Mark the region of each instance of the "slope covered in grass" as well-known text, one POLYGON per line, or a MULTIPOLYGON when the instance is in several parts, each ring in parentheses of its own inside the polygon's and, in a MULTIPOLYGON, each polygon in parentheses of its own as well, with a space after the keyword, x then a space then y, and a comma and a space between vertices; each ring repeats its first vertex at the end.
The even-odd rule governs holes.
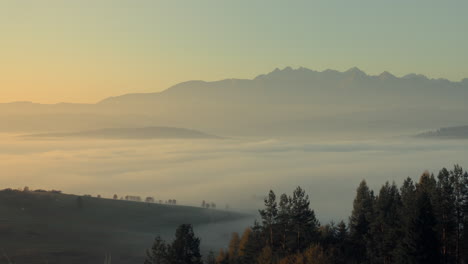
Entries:
POLYGON ((78 202, 78 196, 73 195, 45 192, 24 192, 8 190, 0 191, 0 246, 8 257, 15 263, 102 263, 105 254, 109 252, 112 256, 112 263, 143 263, 146 248, 150 247, 155 236, 160 235, 167 239, 171 239, 177 226, 183 223, 189 223, 193 224, 197 233, 197 227, 207 233, 211 225, 216 226, 226 223, 226 232, 234 221, 251 218, 249 216, 233 212, 192 207, 145 203, 87 197, 81 197, 82 203, 78 202))

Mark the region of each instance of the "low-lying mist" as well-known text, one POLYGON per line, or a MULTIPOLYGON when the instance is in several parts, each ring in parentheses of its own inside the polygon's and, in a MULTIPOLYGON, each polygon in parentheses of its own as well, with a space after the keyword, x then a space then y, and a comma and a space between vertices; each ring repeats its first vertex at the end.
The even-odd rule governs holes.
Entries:
POLYGON ((443 167, 450 167, 456 163, 466 167, 468 154, 468 141, 433 141, 410 138, 396 138, 368 141, 323 141, 282 139, 164 140, 146 140, 36 139, 25 139, 12 135, 1 135, 0 140, 0 188, 21 188, 28 185, 30 189, 58 189, 66 193, 99 195, 110 198, 116 193, 119 197, 127 195, 154 196, 156 200, 176 199, 178 204, 200 206, 202 200, 217 203, 217 208, 241 211, 255 213, 257 209, 262 207, 264 195, 272 188, 276 193, 290 193, 298 184, 306 190, 319 219, 324 222, 345 219, 350 213, 356 187, 362 179, 366 179, 369 185, 377 190, 384 181, 394 181, 400 184, 408 175, 416 180, 425 169, 435 173, 443 167))

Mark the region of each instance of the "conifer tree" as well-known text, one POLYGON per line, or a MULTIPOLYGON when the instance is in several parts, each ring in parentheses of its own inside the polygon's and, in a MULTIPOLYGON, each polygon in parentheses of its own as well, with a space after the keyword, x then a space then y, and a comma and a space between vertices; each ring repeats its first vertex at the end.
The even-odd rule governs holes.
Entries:
POLYGON ((151 248, 147 250, 147 254, 146 259, 144 263, 147 264, 170 264, 169 260, 169 256, 168 247, 164 241, 162 240, 160 236, 157 236, 151 248))
POLYGON ((370 224, 370 232, 368 237, 367 250, 368 256, 372 263, 381 263, 385 264, 390 263, 395 263, 395 259, 398 240, 401 236, 401 230, 402 226, 399 212, 400 212, 402 206, 399 192, 397 186, 394 184, 391 185, 387 182, 381 189, 374 204, 374 215, 370 224))
POLYGON ((357 193, 353 203, 353 208, 349 223, 350 233, 351 238, 352 242, 355 261, 358 263, 367 263, 366 243, 370 230, 370 224, 372 219, 373 213, 373 205, 374 199, 373 192, 369 190, 369 189, 365 180, 363 180, 357 189, 357 193))
POLYGON ((468 186, 467 186, 464 178, 466 175, 463 170, 459 165, 455 165, 453 171, 450 172, 450 180, 453 186, 453 194, 455 214, 455 263, 460 263, 461 261, 462 236, 463 230, 463 226, 464 218, 466 217, 464 205, 465 205, 468 198, 468 186))
POLYGON ((250 254, 249 249, 250 251, 249 244, 249 243, 252 238, 252 229, 250 228, 246 228, 243 233, 240 240, 239 244, 238 259, 239 263, 243 264, 246 263, 246 257, 250 254))
POLYGON ((268 234, 267 238, 267 242, 270 246, 271 247, 273 246, 274 234, 274 230, 276 222, 278 211, 275 193, 271 190, 270 191, 268 196, 264 201, 265 205, 265 209, 261 210, 259 210, 260 215, 261 215, 263 227, 267 230, 268 234))
POLYGON ((295 236, 295 243, 291 250, 300 251, 304 249, 313 242, 317 240, 319 223, 315 216, 315 212, 309 207, 310 203, 308 195, 306 195, 304 190, 300 187, 297 187, 294 192, 291 201, 291 224, 292 230, 295 236))
POLYGON ((291 238, 293 239, 296 237, 293 235, 291 236, 292 229, 291 222, 291 198, 286 195, 287 194, 282 194, 280 198, 279 207, 276 223, 277 222, 278 227, 279 237, 281 252, 282 255, 286 255, 289 251, 289 247, 292 245, 291 238))
POLYGON ((436 231, 436 220, 431 202, 430 196, 427 192, 427 189, 417 189, 414 211, 409 217, 409 223, 405 231, 405 235, 402 242, 403 246, 401 251, 399 250, 398 260, 402 263, 414 264, 423 263, 431 264, 432 263, 439 263, 440 259, 439 256, 439 243, 436 231))
POLYGON ((240 240, 239 236, 237 232, 232 233, 232 234, 228 249, 228 256, 229 264, 234 264, 238 263, 239 252, 240 240))
POLYGON ((434 205, 434 209, 436 216, 439 221, 437 226, 438 234, 441 244, 441 263, 452 263, 455 255, 456 243, 456 216, 453 184, 450 173, 445 167, 438 173, 437 190, 437 201, 434 205))
POLYGON ((336 229, 336 247, 335 245, 336 251, 336 255, 334 259, 336 264, 342 264, 347 263, 347 260, 350 254, 349 255, 350 250, 348 229, 344 221, 340 221, 337 226, 336 229))
POLYGON ((176 233, 176 237, 171 246, 170 251, 170 264, 200 264, 202 263, 200 251, 200 239, 195 236, 192 225, 188 224, 182 224, 177 228, 176 233))

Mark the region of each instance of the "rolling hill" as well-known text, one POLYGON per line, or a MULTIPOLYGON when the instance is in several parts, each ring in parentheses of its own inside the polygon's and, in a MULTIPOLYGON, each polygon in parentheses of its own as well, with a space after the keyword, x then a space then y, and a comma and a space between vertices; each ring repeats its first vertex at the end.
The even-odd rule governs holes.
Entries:
POLYGON ((164 127, 146 127, 142 128, 112 128, 93 130, 76 132, 60 133, 46 133, 25 135, 22 137, 33 138, 90 138, 113 139, 209 139, 220 138, 215 136, 203 133, 198 131, 180 128, 164 127))
POLYGON ((150 247, 156 235, 160 235, 167 240, 171 240, 178 225, 184 223, 190 223, 194 225, 194 230, 202 239, 202 250, 206 251, 212 247, 218 248, 218 241, 214 241, 213 234, 219 235, 217 239, 225 243, 231 232, 235 231, 239 228, 245 228, 246 218, 250 223, 252 216, 226 211, 184 206, 179 206, 87 197, 82 197, 81 206, 78 200, 78 196, 73 195, 45 192, 26 192, 10 190, 0 191, 0 247, 13 263, 66 263, 70 264, 79 263, 103 263, 105 253, 112 253, 112 263, 143 263, 146 249, 150 247), (236 221, 242 221, 241 227, 235 225, 236 221))

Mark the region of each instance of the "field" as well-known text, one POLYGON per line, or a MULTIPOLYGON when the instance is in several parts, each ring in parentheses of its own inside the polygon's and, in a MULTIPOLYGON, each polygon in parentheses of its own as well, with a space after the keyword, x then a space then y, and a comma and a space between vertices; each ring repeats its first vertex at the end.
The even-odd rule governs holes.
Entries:
MULTIPOLYGON (((26 192, 5 190, 0 192, 0 244, 1 254, 0 263, 7 263, 9 258, 12 263, 69 263, 103 263, 106 254, 111 254, 113 263, 143 263, 146 249, 150 247, 155 236, 160 235, 165 239, 169 240, 173 237, 175 229, 179 224, 190 223, 194 225, 195 232, 199 236, 198 229, 206 233, 210 233, 210 227, 224 227, 224 233, 219 230, 213 231, 222 235, 225 243, 230 232, 239 231, 232 223, 253 219, 252 216, 226 211, 184 206, 136 202, 89 197, 81 197, 82 202, 78 202, 78 196, 65 194, 46 192, 26 192)), ((206 252, 211 245, 217 245, 211 236, 202 234, 202 250, 206 252)))

